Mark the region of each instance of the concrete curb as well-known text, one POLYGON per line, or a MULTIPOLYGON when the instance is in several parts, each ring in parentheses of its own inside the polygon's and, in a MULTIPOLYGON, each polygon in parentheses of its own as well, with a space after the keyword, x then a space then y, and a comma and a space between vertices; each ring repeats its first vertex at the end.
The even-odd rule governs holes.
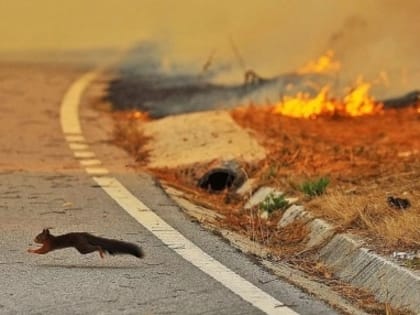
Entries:
MULTIPOLYGON (((363 247, 364 241, 351 234, 336 234, 333 226, 325 221, 314 217, 300 205, 291 205, 285 212, 279 223, 279 227, 284 227, 298 220, 304 221, 310 231, 305 241, 305 250, 318 249, 318 259, 332 270, 338 278, 357 287, 361 287, 372 293, 379 302, 388 303, 396 308, 407 309, 416 314, 420 314, 420 301, 419 297, 420 287, 420 277, 415 273, 363 247)), ((179 205, 200 222, 213 228, 217 226, 211 223, 214 219, 214 211, 193 204, 183 198, 183 194, 172 188, 164 186, 165 190, 179 205)), ((225 230, 219 231, 222 236, 230 241, 232 245, 245 252, 249 252, 259 256, 263 259, 268 257, 268 253, 263 247, 256 244, 250 245, 238 236, 232 237, 234 233, 225 230)), ((264 199, 260 191, 254 200, 260 201, 264 199)), ((273 189, 265 189, 266 194, 273 193, 273 189)), ((246 206, 251 207, 256 204, 251 201, 246 206)))
MULTIPOLYGON (((284 227, 298 220, 305 223, 308 227, 309 233, 305 240, 305 246, 307 250, 319 248, 318 258, 335 273, 338 278, 358 287, 363 288, 374 294, 378 301, 388 303, 397 308, 408 309, 416 314, 420 314, 420 276, 413 272, 363 247, 364 241, 351 234, 336 234, 334 227, 323 219, 316 218, 299 205, 291 205, 284 213, 278 224, 279 227, 284 227)), ((269 194, 281 194, 272 188, 262 187, 256 191, 247 204, 257 205, 269 194)))
POLYGON ((395 263, 384 258, 362 246, 362 241, 355 239, 352 235, 346 234, 337 234, 319 251, 319 259, 332 269, 339 278, 356 286, 365 288, 372 292, 379 301, 387 302, 396 307, 401 308, 406 308, 417 314, 420 312, 420 277, 413 272, 400 266, 395 263))

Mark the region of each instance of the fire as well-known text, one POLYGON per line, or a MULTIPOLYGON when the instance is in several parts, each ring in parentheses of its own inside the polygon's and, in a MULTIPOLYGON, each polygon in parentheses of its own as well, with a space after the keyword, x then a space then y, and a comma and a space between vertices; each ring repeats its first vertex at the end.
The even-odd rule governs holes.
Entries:
POLYGON ((356 88, 352 89, 343 99, 344 111, 347 115, 352 116, 358 116, 379 113, 382 109, 382 105, 377 103, 369 94, 369 91, 372 85, 366 82, 359 78, 356 88))
POLYGON ((124 113, 125 117, 130 120, 136 120, 145 121, 149 121, 150 119, 149 114, 146 112, 139 111, 137 110, 131 110, 133 111, 128 111, 124 113))
POLYGON ((337 100, 330 98, 328 94, 329 90, 328 86, 323 87, 315 97, 311 97, 306 94, 299 93, 294 97, 284 97, 279 103, 274 106, 273 112, 282 115, 298 118, 315 118, 321 115, 338 115, 355 117, 358 116, 378 113, 382 111, 382 104, 377 102, 368 94, 371 86, 369 83, 365 82, 360 79, 357 83, 355 88, 351 89, 341 100, 337 100))
MULTIPOLYGON (((350 90, 342 99, 334 99, 329 96, 329 86, 327 85, 320 89, 319 93, 314 98, 304 93, 298 93, 295 97, 285 96, 279 103, 274 106, 273 112, 283 115, 298 118, 315 118, 321 115, 338 115, 355 117, 363 115, 374 114, 381 112, 383 107, 381 103, 375 101, 369 94, 371 84, 363 81, 361 78, 357 80, 355 87, 350 90)), ((309 62, 298 70, 297 72, 301 74, 314 73, 330 73, 337 72, 341 67, 340 62, 334 59, 334 51, 328 50, 325 54, 319 57, 318 60, 309 62)), ((387 77, 385 71, 381 75, 381 79, 387 82, 387 77)))
POLYGON ((327 52, 318 58, 318 60, 309 62, 298 70, 297 72, 300 74, 317 73, 333 73, 339 71, 341 67, 341 63, 339 61, 335 60, 334 59, 335 54, 333 50, 328 50, 327 52))
POLYGON ((298 118, 314 118, 322 114, 330 114, 334 113, 336 107, 334 102, 328 99, 328 93, 329 89, 326 85, 313 99, 308 94, 302 93, 298 93, 296 97, 291 97, 285 96, 274 108, 274 112, 282 115, 287 116, 298 118))

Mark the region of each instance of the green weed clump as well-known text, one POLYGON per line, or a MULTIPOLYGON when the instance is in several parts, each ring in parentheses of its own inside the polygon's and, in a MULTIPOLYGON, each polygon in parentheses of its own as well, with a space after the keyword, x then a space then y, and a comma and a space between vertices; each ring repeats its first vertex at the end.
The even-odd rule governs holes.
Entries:
POLYGON ((261 210, 266 212, 270 214, 277 210, 284 210, 289 206, 289 202, 285 199, 284 195, 276 195, 272 193, 270 193, 259 205, 261 210))
POLYGON ((307 181, 302 184, 300 188, 302 192, 311 197, 314 197, 319 196, 325 193, 326 189, 330 182, 328 178, 324 177, 322 177, 314 181, 307 181))

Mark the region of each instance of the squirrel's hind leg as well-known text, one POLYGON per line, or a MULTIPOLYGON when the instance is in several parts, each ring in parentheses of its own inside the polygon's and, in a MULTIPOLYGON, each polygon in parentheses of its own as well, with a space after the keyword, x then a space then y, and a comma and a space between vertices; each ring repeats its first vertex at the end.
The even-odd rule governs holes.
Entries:
POLYGON ((99 251, 100 257, 103 258, 104 258, 104 253, 103 249, 99 246, 93 245, 88 243, 84 243, 82 244, 78 244, 76 247, 77 250, 82 254, 86 254, 91 253, 95 251, 99 251))

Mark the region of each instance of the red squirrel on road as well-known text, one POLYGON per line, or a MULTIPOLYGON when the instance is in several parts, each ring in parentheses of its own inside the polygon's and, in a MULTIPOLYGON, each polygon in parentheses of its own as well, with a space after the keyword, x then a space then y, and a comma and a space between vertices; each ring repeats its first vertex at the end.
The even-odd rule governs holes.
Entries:
POLYGON ((83 232, 76 232, 55 236, 50 233, 49 229, 43 229, 43 231, 35 237, 34 242, 41 244, 43 245, 37 249, 28 249, 28 253, 45 254, 51 251, 65 248, 74 247, 82 254, 86 254, 98 251, 101 258, 104 258, 104 254, 109 253, 110 255, 123 254, 129 254, 141 258, 145 257, 142 249, 135 244, 127 242, 99 237, 83 232))

